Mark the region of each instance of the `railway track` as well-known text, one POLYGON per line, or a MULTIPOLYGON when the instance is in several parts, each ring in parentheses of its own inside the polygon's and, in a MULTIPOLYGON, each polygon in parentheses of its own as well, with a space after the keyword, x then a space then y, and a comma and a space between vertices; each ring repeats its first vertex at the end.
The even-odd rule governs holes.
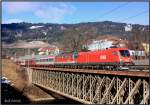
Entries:
POLYGON ((82 73, 89 74, 104 75, 112 75, 125 76, 140 77, 149 77, 150 75, 149 76, 149 71, 137 71, 133 70, 127 71, 120 71, 122 70, 118 71, 106 70, 99 70, 85 69, 78 69, 64 68, 50 68, 36 67, 34 67, 30 68, 34 70, 32 71, 36 70, 51 71, 59 72, 74 73, 82 73))
POLYGON ((120 71, 125 71, 123 70, 132 71, 148 71, 149 69, 149 65, 129 65, 125 67, 124 67, 117 65, 116 69, 115 67, 114 69, 113 65, 109 65, 101 66, 97 65, 99 66, 95 65, 88 65, 82 66, 84 65, 80 66, 82 65, 41 65, 39 66, 24 66, 27 67, 33 67, 48 68, 62 68, 66 69, 64 68, 69 69, 82 69, 97 70, 105 70, 120 71))
POLYGON ((147 65, 133 65, 128 67, 130 68, 127 70, 117 70, 107 69, 103 68, 105 69, 100 69, 97 67, 92 66, 90 67, 83 67, 85 68, 78 67, 80 68, 76 67, 76 68, 72 66, 56 67, 52 66, 54 67, 49 66, 37 67, 30 67, 31 69, 36 70, 41 70, 45 71, 45 70, 65 72, 70 72, 81 73, 94 74, 92 73, 97 74, 101 74, 101 75, 105 74, 110 75, 115 75, 128 76, 143 77, 149 77, 150 75, 149 70, 149 66, 147 65))
POLYGON ((133 65, 129 66, 129 69, 137 70, 141 70, 141 71, 145 70, 149 70, 149 65, 136 65, 132 66, 133 65))

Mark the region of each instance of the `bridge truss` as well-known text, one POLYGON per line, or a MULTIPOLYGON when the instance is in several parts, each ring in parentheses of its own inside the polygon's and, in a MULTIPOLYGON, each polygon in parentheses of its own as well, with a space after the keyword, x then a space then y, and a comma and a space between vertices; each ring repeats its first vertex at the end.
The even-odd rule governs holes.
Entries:
POLYGON ((71 98, 80 102, 88 104, 150 104, 149 99, 149 78, 147 77, 140 77, 124 76, 118 75, 98 74, 85 73, 71 72, 66 72, 51 70, 42 70, 37 68, 32 70, 32 82, 35 84, 48 89, 55 92, 67 97, 71 98))

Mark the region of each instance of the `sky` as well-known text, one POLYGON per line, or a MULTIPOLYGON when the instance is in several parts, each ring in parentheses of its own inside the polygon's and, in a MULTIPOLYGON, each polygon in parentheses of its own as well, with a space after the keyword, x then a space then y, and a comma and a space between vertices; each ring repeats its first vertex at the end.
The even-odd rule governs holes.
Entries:
POLYGON ((58 23, 60 24, 65 23, 70 24, 74 23, 87 22, 92 22, 109 21, 125 23, 131 24, 135 24, 148 25, 149 23, 149 6, 148 2, 2 2, 2 23, 11 23, 20 22, 39 23, 58 23))

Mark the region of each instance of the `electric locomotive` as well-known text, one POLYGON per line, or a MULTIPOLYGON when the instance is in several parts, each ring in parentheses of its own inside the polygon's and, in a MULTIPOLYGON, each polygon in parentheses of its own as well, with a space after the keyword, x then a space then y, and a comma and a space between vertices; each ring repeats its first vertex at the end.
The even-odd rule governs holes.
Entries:
POLYGON ((107 49, 94 51, 83 52, 79 52, 79 53, 75 55, 73 54, 65 54, 59 55, 55 57, 55 63, 62 65, 70 65, 72 64, 80 66, 89 65, 105 67, 109 68, 111 67, 116 68, 121 67, 125 69, 128 65, 133 65, 133 61, 131 56, 130 55, 129 50, 126 48, 111 48, 107 49))

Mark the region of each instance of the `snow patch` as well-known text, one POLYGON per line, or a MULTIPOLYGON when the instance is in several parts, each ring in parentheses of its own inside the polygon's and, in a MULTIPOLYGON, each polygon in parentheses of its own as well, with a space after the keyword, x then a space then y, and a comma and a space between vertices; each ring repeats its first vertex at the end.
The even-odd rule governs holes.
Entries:
POLYGON ((60 30, 65 30, 66 29, 63 25, 62 27, 61 25, 60 30))
POLYGON ((33 42, 29 42, 29 44, 34 44, 32 45, 37 44, 35 45, 46 44, 44 42, 40 41, 31 41, 33 42))
POLYGON ((33 26, 29 27, 29 29, 34 29, 43 27, 45 26, 33 26))
POLYGON ((43 33, 46 37, 47 33, 47 32, 43 32, 43 33))
POLYGON ((49 30, 52 30, 52 27, 49 27, 49 30))

